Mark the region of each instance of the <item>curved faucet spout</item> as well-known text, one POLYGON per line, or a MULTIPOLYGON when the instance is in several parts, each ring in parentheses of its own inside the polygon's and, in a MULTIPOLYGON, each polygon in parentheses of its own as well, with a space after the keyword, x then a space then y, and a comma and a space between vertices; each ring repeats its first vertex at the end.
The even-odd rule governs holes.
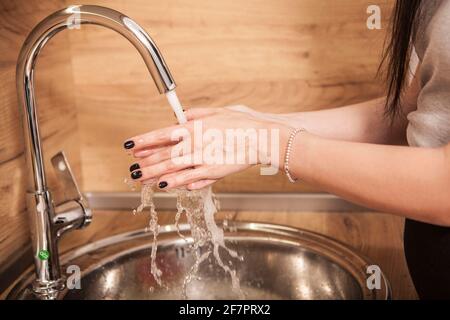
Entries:
MULTIPOLYGON (((62 30, 78 28, 82 24, 91 24, 100 25, 116 31, 129 40, 140 53, 160 93, 166 93, 175 89, 176 85, 164 60, 156 45, 147 33, 134 21, 121 13, 108 8, 90 5, 72 6, 54 13, 42 21, 34 28, 26 39, 19 55, 16 72, 16 77, 19 105, 23 110, 23 124, 25 136, 25 152, 29 173, 27 205, 30 216, 30 223, 36 269, 37 280, 35 286, 35 291, 40 294, 51 296, 53 291, 61 289, 61 278, 57 246, 58 228, 54 224, 55 210, 51 194, 48 189, 47 185, 37 117, 37 112, 34 91, 34 69, 38 55, 49 39, 62 30), (38 256, 42 252, 46 252, 47 260, 43 260, 38 256)), ((90 221, 90 217, 85 218, 85 225, 90 221)), ((77 228, 83 226, 76 224, 77 228)))

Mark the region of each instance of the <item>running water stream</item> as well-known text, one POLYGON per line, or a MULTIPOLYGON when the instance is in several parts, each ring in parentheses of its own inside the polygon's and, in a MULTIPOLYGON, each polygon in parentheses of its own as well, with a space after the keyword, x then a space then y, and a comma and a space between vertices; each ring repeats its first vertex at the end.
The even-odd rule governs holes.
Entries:
MULTIPOLYGON (((192 239, 191 250, 194 255, 194 263, 185 277, 183 284, 182 293, 184 298, 188 298, 187 289, 189 284, 195 279, 199 279, 197 275, 200 265, 212 255, 219 266, 230 276, 231 280, 232 291, 236 294, 238 298, 245 298, 240 286, 240 281, 230 259, 227 266, 223 261, 220 249, 221 248, 232 258, 243 260, 235 251, 231 250, 225 245, 223 229, 217 226, 214 216, 218 209, 218 203, 213 194, 210 185, 200 190, 195 190, 191 191, 181 188, 170 191, 176 195, 177 201, 177 212, 175 218, 175 223, 179 236, 184 238, 178 227, 181 216, 185 213, 189 225, 192 239)), ((158 217, 153 200, 154 190, 154 183, 142 184, 141 195, 141 204, 134 212, 141 212, 148 207, 150 214, 150 220, 148 229, 153 235, 153 239, 151 253, 151 266, 150 270, 158 285, 162 286, 164 285, 161 279, 162 272, 158 267, 156 262, 157 246, 157 237, 159 232, 158 217)), ((187 121, 181 105, 175 91, 173 90, 165 94, 180 124, 186 123, 187 121)))

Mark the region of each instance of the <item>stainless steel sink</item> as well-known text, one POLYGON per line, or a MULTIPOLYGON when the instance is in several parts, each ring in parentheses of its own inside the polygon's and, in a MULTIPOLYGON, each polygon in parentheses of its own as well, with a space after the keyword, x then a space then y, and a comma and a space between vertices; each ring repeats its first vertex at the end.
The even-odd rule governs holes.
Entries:
MULTIPOLYGON (((245 258, 242 262, 234 260, 241 281, 241 285, 247 299, 390 299, 389 284, 383 275, 380 289, 369 290, 366 285, 368 261, 346 246, 319 234, 284 226, 257 223, 229 222, 226 231, 226 241, 245 258)), ((81 271, 81 289, 67 289, 59 294, 58 299, 182 299, 181 289, 184 277, 193 262, 188 242, 180 238, 173 226, 163 226, 159 238, 157 262, 163 273, 163 280, 167 288, 157 286, 150 272, 150 257, 151 235, 143 230, 122 234, 104 239, 79 248, 62 256, 63 271, 70 265, 78 265, 81 271)), ((200 280, 195 280, 187 287, 188 299, 237 299, 236 295, 232 292, 230 279, 216 264, 204 262, 199 269, 200 280)), ((34 277, 31 270, 24 274, 8 295, 8 299, 34 299, 30 284, 34 277)), ((188 225, 181 225, 181 232, 187 235, 188 225)))

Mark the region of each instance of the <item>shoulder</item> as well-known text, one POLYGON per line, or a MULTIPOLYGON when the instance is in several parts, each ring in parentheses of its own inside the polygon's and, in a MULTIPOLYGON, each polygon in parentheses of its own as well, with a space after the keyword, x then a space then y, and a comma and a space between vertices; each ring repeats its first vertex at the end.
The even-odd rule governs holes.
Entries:
POLYGON ((447 42, 446 32, 448 32, 450 25, 450 1, 446 0, 427 0, 422 3, 422 7, 419 16, 419 24, 416 37, 414 42, 415 48, 420 59, 424 58, 425 53, 432 45, 436 45, 436 42, 442 42, 440 46, 445 45, 447 42))

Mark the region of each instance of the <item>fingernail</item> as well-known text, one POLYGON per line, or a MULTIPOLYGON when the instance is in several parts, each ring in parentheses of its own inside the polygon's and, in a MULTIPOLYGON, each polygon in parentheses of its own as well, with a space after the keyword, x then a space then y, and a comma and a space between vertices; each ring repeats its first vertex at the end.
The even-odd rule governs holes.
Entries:
POLYGON ((124 144, 124 148, 126 149, 130 149, 134 147, 135 145, 135 143, 133 141, 129 140, 128 142, 127 140, 124 144))
POLYGON ((158 185, 160 189, 161 189, 165 188, 168 184, 166 181, 160 181, 158 185))
POLYGON ((130 166, 129 170, 130 172, 134 171, 138 169, 140 169, 140 167, 138 163, 134 163, 134 164, 130 166))
POLYGON ((139 171, 133 171, 131 174, 131 178, 134 179, 140 179, 138 178, 142 177, 142 173, 139 169, 139 171))

